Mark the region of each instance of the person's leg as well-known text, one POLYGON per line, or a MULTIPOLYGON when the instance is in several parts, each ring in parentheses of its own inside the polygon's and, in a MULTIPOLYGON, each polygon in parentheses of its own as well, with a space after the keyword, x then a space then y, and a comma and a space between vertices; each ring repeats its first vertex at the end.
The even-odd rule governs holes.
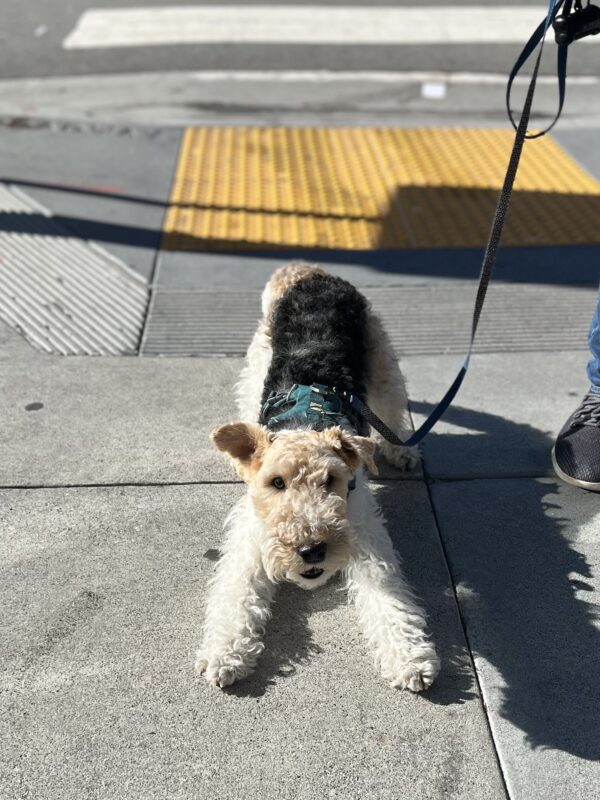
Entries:
POLYGON ((587 371, 590 382, 590 391, 594 393, 600 393, 600 293, 599 291, 597 305, 590 329, 589 334, 589 346, 592 357, 589 362, 587 371))
POLYGON ((592 357, 589 362, 587 370, 590 383, 589 391, 579 406, 569 418, 558 435, 552 454, 553 463, 556 474, 563 480, 571 484, 593 491, 600 491, 600 292, 596 309, 589 333, 589 346, 592 357))

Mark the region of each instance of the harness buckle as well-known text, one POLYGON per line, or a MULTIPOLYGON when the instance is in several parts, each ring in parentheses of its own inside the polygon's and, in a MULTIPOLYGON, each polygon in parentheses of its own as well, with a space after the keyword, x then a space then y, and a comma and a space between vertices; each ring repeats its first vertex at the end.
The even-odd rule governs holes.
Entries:
POLYGON ((335 386, 331 388, 331 392, 335 394, 344 398, 350 404, 352 404, 354 397, 352 393, 347 391, 343 389, 339 389, 335 386))

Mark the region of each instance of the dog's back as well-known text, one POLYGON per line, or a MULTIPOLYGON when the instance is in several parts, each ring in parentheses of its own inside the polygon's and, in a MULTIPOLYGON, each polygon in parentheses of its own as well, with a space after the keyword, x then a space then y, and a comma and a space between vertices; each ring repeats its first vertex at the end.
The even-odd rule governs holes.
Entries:
POLYGON ((273 306, 270 318, 270 328, 272 347, 272 361, 266 378, 264 397, 272 390, 279 392, 289 389, 293 384, 309 384, 318 383, 350 390, 364 398, 367 388, 366 331, 368 305, 366 300, 349 282, 316 270, 301 278, 287 289, 273 306))

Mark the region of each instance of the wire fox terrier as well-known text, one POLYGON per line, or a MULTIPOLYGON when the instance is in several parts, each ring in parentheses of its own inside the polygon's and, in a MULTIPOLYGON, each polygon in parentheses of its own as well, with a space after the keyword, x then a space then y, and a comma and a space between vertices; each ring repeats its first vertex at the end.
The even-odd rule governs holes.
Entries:
POLYGON ((216 448, 228 454, 249 492, 228 514, 225 543, 208 594, 203 642, 195 666, 212 685, 222 688, 251 674, 264 647, 263 639, 277 582, 290 581, 307 590, 320 587, 341 570, 368 641, 382 675, 393 686, 418 692, 429 687, 439 671, 439 660, 426 632, 426 617, 404 580, 389 535, 366 480, 365 466, 375 474, 374 453, 376 443, 387 461, 404 470, 416 464, 413 450, 391 445, 378 434, 368 439, 368 428, 333 389, 355 393, 398 434, 409 428, 405 385, 387 335, 365 298, 350 284, 306 263, 293 263, 274 272, 262 295, 263 317, 251 343, 237 389, 238 408, 243 422, 223 425, 211 434, 216 448))

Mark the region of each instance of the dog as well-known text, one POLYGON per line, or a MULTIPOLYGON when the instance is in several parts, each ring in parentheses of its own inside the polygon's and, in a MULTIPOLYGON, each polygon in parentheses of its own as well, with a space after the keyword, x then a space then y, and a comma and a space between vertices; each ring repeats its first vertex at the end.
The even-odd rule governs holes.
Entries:
POLYGON ((309 591, 324 585, 334 573, 343 573, 360 622, 383 678, 392 686, 419 692, 431 685, 441 665, 426 630, 426 615, 406 584, 380 512, 367 484, 365 467, 375 474, 374 452, 377 445, 388 462, 401 469, 413 468, 418 457, 414 450, 390 444, 375 431, 373 435, 344 399, 343 391, 356 394, 399 435, 409 429, 407 396, 404 381, 390 342, 378 317, 355 287, 313 265, 296 261, 274 272, 262 295, 262 318, 251 342, 236 392, 241 422, 222 425, 211 434, 215 446, 230 457, 238 474, 248 486, 247 494, 229 513, 221 556, 209 587, 202 645, 197 655, 196 668, 212 686, 223 688, 251 674, 264 647, 263 638, 277 584, 287 580, 309 591))

